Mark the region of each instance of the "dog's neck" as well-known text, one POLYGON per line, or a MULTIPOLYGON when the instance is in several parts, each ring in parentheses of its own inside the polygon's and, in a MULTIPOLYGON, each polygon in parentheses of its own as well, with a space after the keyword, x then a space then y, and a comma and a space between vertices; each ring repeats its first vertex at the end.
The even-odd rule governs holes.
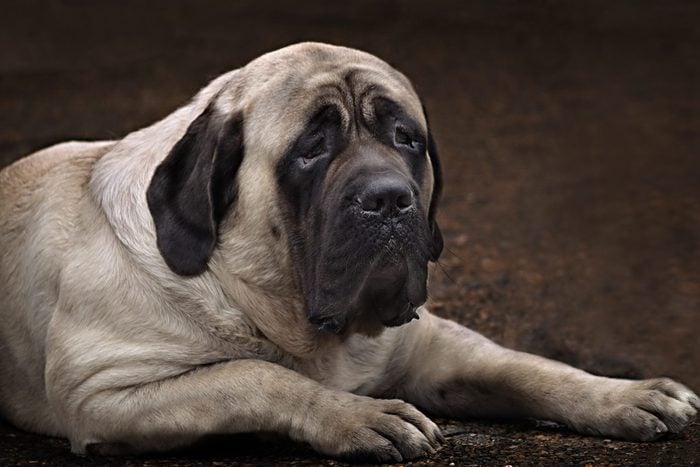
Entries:
MULTIPOLYGON (((245 230, 234 227, 225 227, 221 230, 227 233, 221 239, 209 263, 211 274, 220 285, 230 305, 247 315, 263 335, 286 352, 296 357, 304 359, 316 356, 330 345, 339 343, 339 337, 319 330, 308 321, 303 297, 294 279, 294 273, 288 253, 288 249, 282 242, 262 241, 261 237, 265 235, 273 235, 266 227, 265 221, 255 223, 245 221, 240 224, 247 226, 245 230)), ((235 213, 231 218, 231 223, 236 221, 235 213)))

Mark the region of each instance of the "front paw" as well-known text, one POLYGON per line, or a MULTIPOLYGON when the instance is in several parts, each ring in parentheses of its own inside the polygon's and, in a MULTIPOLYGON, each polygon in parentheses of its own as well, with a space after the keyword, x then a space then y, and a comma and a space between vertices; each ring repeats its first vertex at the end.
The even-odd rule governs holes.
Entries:
POLYGON ((358 396, 347 393, 328 394, 324 401, 316 405, 306 418, 306 440, 319 452, 337 457, 370 460, 382 462, 400 462, 434 453, 444 439, 439 429, 432 421, 411 405, 400 400, 387 400, 358 396))
POLYGON ((695 417, 700 406, 700 398, 685 386, 667 378, 659 378, 639 381, 619 380, 608 380, 610 385, 599 393, 599 403, 583 418, 585 422, 574 427, 585 433, 609 436, 636 441, 653 441, 668 432, 677 433, 683 430, 695 417))

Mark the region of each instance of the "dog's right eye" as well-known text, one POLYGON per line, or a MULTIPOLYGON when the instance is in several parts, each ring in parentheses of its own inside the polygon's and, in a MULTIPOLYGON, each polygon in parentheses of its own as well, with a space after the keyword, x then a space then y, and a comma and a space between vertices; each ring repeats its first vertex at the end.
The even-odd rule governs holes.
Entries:
POLYGON ((313 160, 322 155, 326 152, 325 138, 322 137, 315 143, 309 151, 305 152, 303 156, 301 156, 301 160, 304 165, 310 164, 313 160))

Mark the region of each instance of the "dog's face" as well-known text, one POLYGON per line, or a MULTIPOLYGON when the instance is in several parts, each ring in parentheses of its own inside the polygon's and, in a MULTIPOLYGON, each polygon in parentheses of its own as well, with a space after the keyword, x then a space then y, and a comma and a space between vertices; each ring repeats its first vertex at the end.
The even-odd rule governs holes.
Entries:
POLYGON ((156 171, 148 191, 148 201, 156 226, 159 250, 172 270, 184 276, 203 273, 223 228, 237 229, 236 221, 270 223, 273 235, 259 238, 261 242, 284 241, 299 294, 305 303, 308 319, 319 328, 337 333, 353 330, 374 333, 377 327, 402 325, 415 317, 415 309, 426 301, 427 262, 439 258, 443 242, 434 216, 441 185, 438 159, 420 101, 405 77, 377 58, 359 51, 317 44, 301 44, 262 57, 241 70, 243 75, 225 85, 156 171), (235 211, 253 205, 259 213, 274 213, 275 219, 239 215, 231 222, 223 222, 235 211))

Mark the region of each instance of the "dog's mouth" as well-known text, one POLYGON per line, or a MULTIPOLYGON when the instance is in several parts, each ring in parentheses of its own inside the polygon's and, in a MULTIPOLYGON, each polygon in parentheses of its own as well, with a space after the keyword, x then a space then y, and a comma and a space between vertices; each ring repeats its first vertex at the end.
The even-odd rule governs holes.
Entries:
POLYGON ((389 327, 402 325, 417 317, 416 308, 425 302, 425 287, 415 283, 411 279, 412 274, 406 258, 383 258, 368 276, 362 289, 360 301, 361 308, 370 312, 379 321, 384 325, 389 327))
POLYGON ((327 215, 328 223, 320 223, 318 236, 308 239, 298 264, 301 289, 307 306, 307 318, 318 330, 345 335, 357 333, 377 336, 384 328, 404 325, 417 317, 416 310, 427 301, 427 273, 430 256, 431 238, 425 214, 416 208, 400 216, 381 220, 377 215, 359 213, 347 208, 344 215, 327 215))
POLYGON ((345 278, 355 285, 345 289, 345 296, 334 293, 317 296, 316 307, 311 309, 309 315, 309 321, 321 330, 339 334, 343 333, 351 322, 355 324, 354 328, 360 329, 399 326, 418 318, 417 309, 427 300, 426 284, 427 262, 422 266, 408 256, 385 251, 356 277, 345 278))

